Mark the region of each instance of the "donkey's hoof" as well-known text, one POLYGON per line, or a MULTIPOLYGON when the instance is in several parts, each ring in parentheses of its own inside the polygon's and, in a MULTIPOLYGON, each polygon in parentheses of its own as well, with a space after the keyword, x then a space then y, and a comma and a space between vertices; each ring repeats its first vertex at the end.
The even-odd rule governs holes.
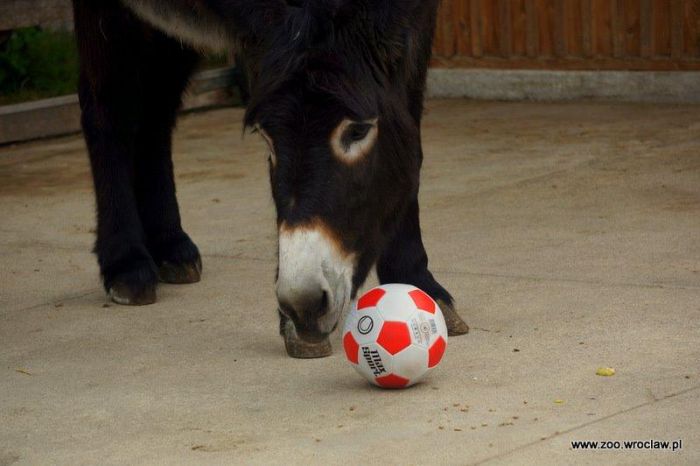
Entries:
POLYGON ((108 289, 108 297, 117 304, 138 306, 152 304, 156 302, 156 286, 153 284, 135 287, 131 287, 122 282, 116 282, 108 289))
POLYGON ((449 336, 456 336, 465 334, 469 332, 469 327, 463 320, 456 311, 453 306, 439 299, 437 302, 444 316, 449 336))
POLYGON ((332 353, 332 348, 329 339, 326 339, 318 343, 309 343, 297 338, 291 338, 285 337, 285 347, 287 352, 290 357, 300 359, 307 359, 322 358, 330 356, 332 353))
POLYGON ((201 280, 202 268, 202 263, 199 257, 195 261, 187 263, 178 264, 165 261, 159 266, 158 275, 161 282, 173 284, 186 284, 199 282, 201 280))
POLYGON ((317 342, 308 342, 302 339, 298 336, 292 323, 288 322, 284 327, 282 332, 287 353, 290 357, 300 359, 308 359, 328 357, 332 354, 332 349, 329 338, 326 337, 317 342))

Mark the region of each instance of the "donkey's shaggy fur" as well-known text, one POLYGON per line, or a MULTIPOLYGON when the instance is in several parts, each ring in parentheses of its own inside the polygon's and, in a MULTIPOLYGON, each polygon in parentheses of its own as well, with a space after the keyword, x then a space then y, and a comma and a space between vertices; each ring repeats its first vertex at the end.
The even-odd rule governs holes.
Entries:
MULTIPOLYGON (((157 281, 184 283, 200 280, 201 258, 195 245, 181 227, 171 163, 171 135, 186 84, 196 65, 201 47, 235 47, 244 59, 250 79, 251 101, 245 116, 245 124, 264 133, 271 149, 270 177, 280 230, 320 224, 342 254, 353 257, 352 288, 345 294, 354 295, 375 263, 381 282, 408 282, 425 290, 443 305, 452 333, 466 332, 466 327, 453 311, 451 295, 432 277, 420 234, 418 200, 419 173, 422 157, 420 134, 423 94, 438 0, 74 0, 75 21, 81 60, 80 95, 84 133, 89 150, 97 201, 97 239, 95 247, 105 287, 115 301, 128 304, 146 304, 154 301, 157 281), (337 152, 359 147, 351 164, 337 152)), ((318 321, 334 306, 332 284, 302 306, 278 294, 283 329, 290 320, 301 335, 319 333, 318 321)))

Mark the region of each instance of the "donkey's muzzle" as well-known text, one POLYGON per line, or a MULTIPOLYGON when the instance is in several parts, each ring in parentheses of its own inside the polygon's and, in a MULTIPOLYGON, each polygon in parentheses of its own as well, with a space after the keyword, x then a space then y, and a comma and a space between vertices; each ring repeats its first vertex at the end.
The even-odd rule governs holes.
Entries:
POLYGON ((343 252, 333 234, 318 220, 311 224, 291 227, 285 224, 281 226, 279 234, 279 257, 276 290, 280 311, 284 315, 294 324, 295 338, 310 343, 322 341, 334 330, 342 314, 350 303, 354 265, 353 257, 343 252))

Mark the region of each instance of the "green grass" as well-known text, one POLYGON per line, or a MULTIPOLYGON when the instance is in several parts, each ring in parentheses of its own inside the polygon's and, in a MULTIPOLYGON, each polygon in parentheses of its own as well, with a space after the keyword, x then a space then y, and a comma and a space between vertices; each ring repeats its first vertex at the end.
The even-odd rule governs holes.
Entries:
POLYGON ((78 56, 73 36, 70 32, 45 31, 38 28, 25 28, 13 32, 10 36, 0 47, 0 104, 8 104, 68 94, 76 92, 78 77, 78 56))
MULTIPOLYGON (((71 32, 61 31, 48 31, 35 27, 15 30, 4 43, 0 43, 0 105, 11 104, 70 94, 77 92, 78 72, 78 56, 74 37, 71 32)), ((212 54, 204 57, 201 68, 215 68, 227 65, 225 55, 212 54)))

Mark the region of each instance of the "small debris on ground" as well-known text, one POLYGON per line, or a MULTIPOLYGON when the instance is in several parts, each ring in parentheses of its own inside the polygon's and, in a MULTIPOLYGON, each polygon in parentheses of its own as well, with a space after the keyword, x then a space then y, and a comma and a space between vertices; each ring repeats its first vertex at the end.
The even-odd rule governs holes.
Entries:
POLYGON ((564 404, 565 402, 566 401, 559 399, 554 400, 554 403, 557 404, 564 404))
POLYGON ((611 376, 615 375, 615 369, 610 367, 602 367, 597 369, 596 374, 596 375, 601 376, 611 376))
POLYGON ((15 369, 16 372, 26 375, 32 376, 33 374, 30 372, 28 370, 19 368, 20 369, 15 369))

